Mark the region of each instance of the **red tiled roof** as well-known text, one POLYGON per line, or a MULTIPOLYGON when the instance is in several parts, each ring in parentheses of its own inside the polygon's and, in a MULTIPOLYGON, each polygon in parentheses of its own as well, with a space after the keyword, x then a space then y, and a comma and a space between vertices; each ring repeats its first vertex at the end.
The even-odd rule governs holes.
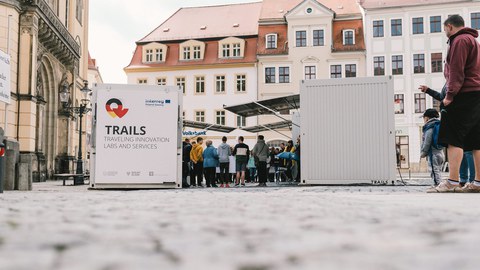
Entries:
POLYGON ((299 4, 305 0, 263 0, 262 8, 261 11, 260 16, 260 20, 276 19, 280 19, 283 18, 286 13, 297 6, 299 4))
POLYGON ((368 9, 388 8, 395 7, 418 6, 423 5, 444 4, 453 3, 468 2, 472 2, 472 0, 468 1, 469 0, 359 0, 359 2, 363 8, 368 9))
POLYGON ((96 63, 96 59, 92 59, 89 52, 88 53, 88 69, 97 69, 96 63))
POLYGON ((167 44, 168 48, 166 59, 166 62, 162 63, 150 63, 146 64, 142 63, 142 45, 138 45, 130 64, 125 69, 154 67, 190 66, 220 64, 229 64, 252 63, 256 63, 256 55, 257 37, 253 38, 245 38, 245 50, 243 58, 230 58, 226 59, 218 58, 218 40, 205 41, 205 52, 203 60, 193 60, 183 61, 179 60, 179 43, 171 43, 167 44))
POLYGON ((139 43, 144 43, 156 41, 167 41, 197 39, 236 36, 249 36, 258 34, 258 21, 262 4, 260 1, 253 3, 249 3, 213 6, 182 8, 175 13, 158 27, 145 37, 140 40, 139 43))
POLYGON ((365 51, 365 46, 363 28, 363 23, 361 19, 358 20, 338 21, 334 21, 332 30, 333 36, 333 51, 336 52, 365 51), (347 29, 351 29, 355 30, 355 45, 343 45, 343 30, 347 29))

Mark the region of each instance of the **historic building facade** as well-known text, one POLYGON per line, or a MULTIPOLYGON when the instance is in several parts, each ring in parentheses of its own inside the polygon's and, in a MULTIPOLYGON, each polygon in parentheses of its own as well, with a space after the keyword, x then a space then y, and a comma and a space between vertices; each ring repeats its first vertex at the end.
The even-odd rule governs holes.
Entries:
MULTIPOLYGON (((247 3, 243 4, 212 6, 189 8, 181 8, 157 28, 144 38, 137 42, 137 47, 131 62, 125 69, 129 84, 137 84, 180 85, 184 88, 183 105, 183 111, 184 119, 188 120, 235 127, 251 126, 256 124, 256 118, 243 118, 222 109, 224 105, 233 105, 257 100, 257 66, 256 53, 258 30, 257 23, 262 3, 247 3)), ((207 130, 201 137, 214 140, 214 145, 218 145, 221 141, 221 136, 226 135, 229 139, 229 144, 235 145, 237 136, 244 136, 247 144, 253 146, 256 141, 256 135, 239 129, 227 134, 207 130)), ((194 131, 186 128, 185 137, 196 137, 187 131, 194 131)))
POLYGON ((20 182, 43 181, 55 173, 74 171, 74 161, 78 143, 77 116, 68 108, 78 106, 81 99, 80 91, 88 75, 88 0, 0 0, 0 36, 0 49, 11 56, 11 102, 8 106, 0 105, 1 114, 0 119, 6 127, 6 138, 8 143, 7 154, 11 155, 7 164, 7 182, 14 187, 20 182), (68 103, 61 103, 59 95, 61 91, 70 93, 68 103), (14 154, 16 148, 20 155, 14 154), (5 107, 8 111, 5 118, 5 107), (15 167, 19 169, 15 175, 15 167), (7 125, 3 119, 7 119, 7 125))
MULTIPOLYGON (((351 0, 332 1, 328 0, 263 0, 263 6, 259 21, 259 41, 257 50, 258 60, 258 87, 259 99, 266 99, 299 93, 300 84, 301 80, 358 77, 365 76, 365 49, 362 14, 357 1, 351 0)), ((287 139, 274 132, 265 132, 274 144, 287 139)), ((263 116, 258 118, 261 124, 281 120, 274 116, 263 116)), ((291 136, 291 132, 285 128, 281 133, 291 136)), ((289 112, 285 112, 284 118, 289 118, 289 112)))
POLYGON ((420 151, 423 121, 422 116, 424 111, 428 108, 439 108, 440 103, 418 90, 419 85, 427 85, 434 89, 440 91, 445 83, 443 72, 443 64, 446 57, 447 47, 447 38, 443 30, 443 23, 449 15, 458 14, 464 18, 467 26, 480 30, 480 1, 453 0, 448 2, 439 0, 417 1, 390 1, 387 6, 384 2, 372 0, 373 1, 361 1, 365 16, 365 35, 367 50, 367 61, 366 70, 367 76, 394 76, 395 101, 396 142, 400 148, 401 154, 400 162, 401 168, 417 171, 426 165, 420 166, 420 151))

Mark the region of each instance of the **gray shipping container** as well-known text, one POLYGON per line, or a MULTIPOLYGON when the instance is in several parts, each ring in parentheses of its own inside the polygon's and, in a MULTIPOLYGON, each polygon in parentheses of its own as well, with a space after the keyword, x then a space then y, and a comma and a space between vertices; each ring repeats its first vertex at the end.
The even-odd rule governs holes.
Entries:
POLYGON ((394 115, 394 97, 393 80, 391 76, 386 77, 356 78, 302 81, 300 90, 301 118, 301 183, 318 185, 347 184, 394 184, 396 179, 395 142, 394 115))

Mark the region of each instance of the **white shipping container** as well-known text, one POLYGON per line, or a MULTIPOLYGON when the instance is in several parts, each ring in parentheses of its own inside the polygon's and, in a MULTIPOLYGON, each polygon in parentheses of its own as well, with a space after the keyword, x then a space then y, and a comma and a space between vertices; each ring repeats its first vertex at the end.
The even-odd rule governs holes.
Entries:
POLYGON ((300 90, 301 116, 301 184, 308 184, 394 184, 396 177, 394 111, 394 97, 393 80, 391 76, 386 77, 356 78, 302 81, 300 90))

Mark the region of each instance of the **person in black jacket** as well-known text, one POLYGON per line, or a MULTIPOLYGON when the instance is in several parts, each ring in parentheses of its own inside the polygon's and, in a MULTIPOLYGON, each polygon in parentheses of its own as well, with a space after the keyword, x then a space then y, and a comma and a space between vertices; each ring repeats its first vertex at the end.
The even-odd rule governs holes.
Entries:
POLYGON ((190 154, 192 147, 188 138, 186 138, 182 144, 182 187, 185 188, 189 187, 189 185, 187 181, 187 176, 190 175, 190 154))

